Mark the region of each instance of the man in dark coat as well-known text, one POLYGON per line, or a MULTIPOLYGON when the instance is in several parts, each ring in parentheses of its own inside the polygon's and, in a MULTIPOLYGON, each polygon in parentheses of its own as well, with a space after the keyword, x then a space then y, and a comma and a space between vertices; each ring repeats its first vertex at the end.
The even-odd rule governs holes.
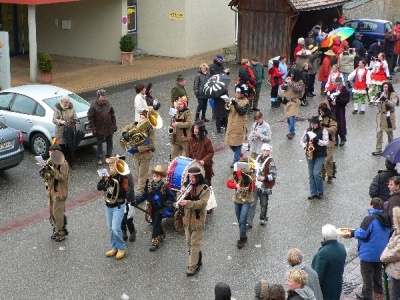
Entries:
POLYGON ((223 64, 224 60, 223 56, 221 54, 217 54, 213 61, 213 65, 212 63, 209 70, 211 76, 219 74, 224 74, 229 75, 230 73, 230 72, 229 68, 224 68, 223 64))
POLYGON ((103 88, 97 91, 97 99, 92 102, 87 115, 90 126, 93 134, 97 139, 97 156, 98 160, 97 164, 101 166, 104 162, 103 145, 105 141, 107 146, 106 153, 106 158, 110 158, 113 150, 113 135, 117 130, 115 112, 113 108, 110 103, 106 99, 106 92, 103 88))
POLYGON ((369 194, 371 198, 377 197, 381 199, 384 203, 390 198, 390 191, 388 187, 389 179, 395 176, 399 176, 399 175, 396 169, 395 171, 396 164, 391 163, 390 161, 386 159, 385 164, 386 169, 384 170, 379 170, 377 175, 374 178, 369 188, 369 194))
POLYGON ((350 92, 345 86, 341 77, 337 77, 334 82, 335 88, 329 92, 328 100, 330 106, 334 113, 337 123, 337 128, 335 141, 335 145, 344 146, 347 140, 346 135, 347 135, 346 114, 346 106, 350 100, 350 92), (340 138, 340 144, 339 141, 339 136, 340 138))
POLYGON ((322 227, 322 231, 323 241, 321 242, 322 246, 315 255, 312 261, 312 268, 317 272, 320 282, 321 289, 324 300, 339 300, 342 292, 343 275, 346 257, 346 251, 344 245, 337 241, 337 234, 335 226, 328 224, 322 227))

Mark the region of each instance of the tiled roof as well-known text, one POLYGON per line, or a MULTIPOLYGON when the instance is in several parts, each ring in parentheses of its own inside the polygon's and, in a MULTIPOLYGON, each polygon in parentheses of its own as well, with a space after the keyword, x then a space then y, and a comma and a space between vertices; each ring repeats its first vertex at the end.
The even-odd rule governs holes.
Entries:
MULTIPOLYGON (((349 0, 287 0, 288 2, 292 7, 295 11, 311 10, 315 10, 327 8, 342 5, 345 3, 351 1, 349 0)), ((228 6, 238 6, 240 2, 244 0, 231 0, 228 6)))
POLYGON ((312 10, 321 9, 342 5, 345 3, 351 1, 349 0, 289 0, 288 2, 292 4, 293 8, 298 11, 307 10, 312 10))

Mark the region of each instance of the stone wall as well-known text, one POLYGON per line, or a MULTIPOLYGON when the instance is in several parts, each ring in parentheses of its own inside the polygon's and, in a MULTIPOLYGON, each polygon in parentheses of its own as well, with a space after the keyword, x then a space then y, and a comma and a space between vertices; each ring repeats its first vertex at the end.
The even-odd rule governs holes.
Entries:
POLYGON ((362 18, 375 19, 385 19, 385 15, 384 10, 385 5, 384 4, 385 0, 352 0, 343 6, 343 18, 347 20, 348 19, 358 19, 362 18))

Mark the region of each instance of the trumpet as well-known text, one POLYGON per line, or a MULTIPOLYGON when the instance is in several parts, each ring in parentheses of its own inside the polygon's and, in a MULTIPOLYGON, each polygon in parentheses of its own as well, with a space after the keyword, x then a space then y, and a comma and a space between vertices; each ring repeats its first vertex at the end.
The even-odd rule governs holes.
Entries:
POLYGON ((230 101, 226 103, 225 102, 225 106, 226 110, 229 110, 231 105, 232 105, 232 100, 234 100, 234 98, 230 98, 230 101))
POLYGON ((189 184, 186 188, 186 189, 179 197, 175 205, 178 209, 180 201, 185 199, 188 194, 189 194, 192 189, 192 185, 190 182, 189 184))

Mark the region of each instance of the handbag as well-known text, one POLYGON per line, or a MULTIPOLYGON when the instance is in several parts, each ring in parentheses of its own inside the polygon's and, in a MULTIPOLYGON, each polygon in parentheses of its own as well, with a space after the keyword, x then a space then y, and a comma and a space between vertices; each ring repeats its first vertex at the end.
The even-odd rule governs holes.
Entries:
POLYGON ((217 207, 217 204, 214 192, 212 186, 209 187, 210 191, 210 196, 207 203, 206 210, 211 210, 217 207))
POLYGON ((278 97, 282 97, 283 99, 284 95, 284 91, 285 92, 283 88, 282 89, 282 85, 279 85, 278 90, 278 97))

